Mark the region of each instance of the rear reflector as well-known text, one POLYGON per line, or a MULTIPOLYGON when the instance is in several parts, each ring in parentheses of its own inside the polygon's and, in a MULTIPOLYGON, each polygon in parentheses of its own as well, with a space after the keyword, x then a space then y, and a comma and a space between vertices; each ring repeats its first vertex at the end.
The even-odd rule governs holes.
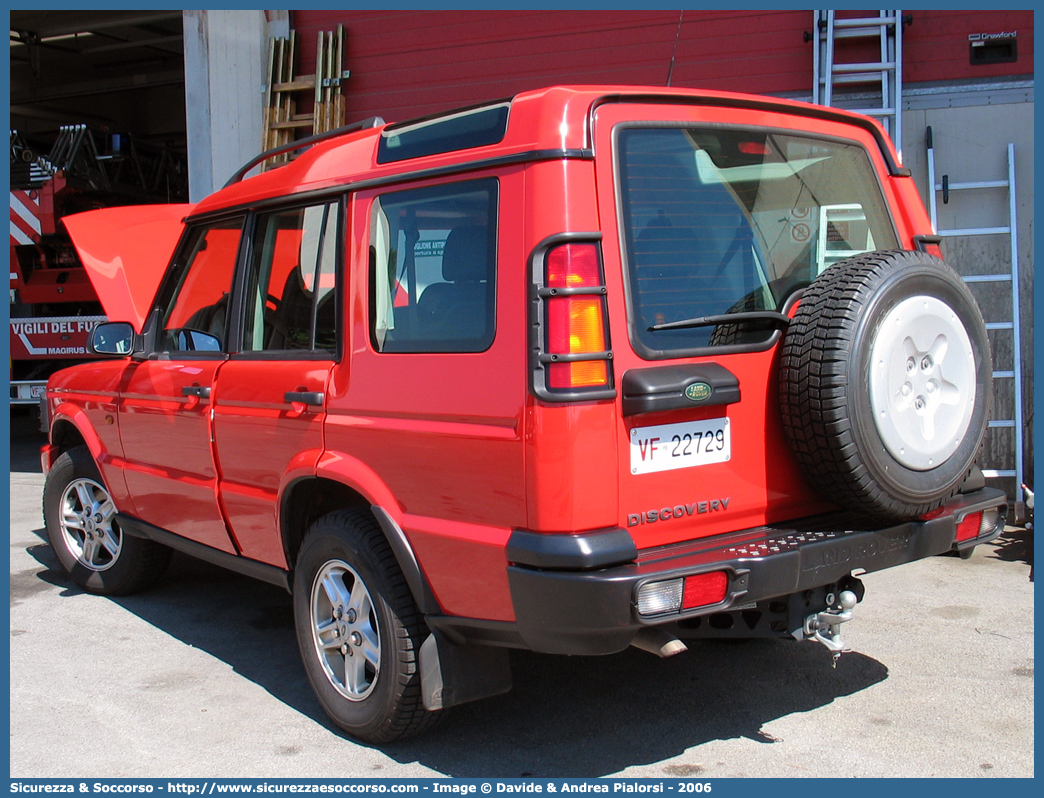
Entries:
POLYGON ((715 604, 724 600, 727 592, 728 579, 725 571, 716 571, 708 573, 691 576, 685 578, 682 608, 687 609, 715 604))
POLYGON ((983 518, 983 512, 977 512, 966 515, 957 525, 956 536, 956 541, 965 541, 979 536, 983 518))

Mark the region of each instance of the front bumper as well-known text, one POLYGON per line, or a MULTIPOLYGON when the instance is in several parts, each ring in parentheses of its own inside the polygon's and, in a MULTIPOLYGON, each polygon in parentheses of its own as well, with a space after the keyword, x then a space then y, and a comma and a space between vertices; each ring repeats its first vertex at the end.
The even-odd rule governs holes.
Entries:
POLYGON ((628 545, 618 530, 573 536, 550 536, 517 531, 509 544, 509 583, 516 616, 515 631, 526 647, 539 652, 566 654, 607 654, 625 649, 642 628, 728 611, 734 606, 785 596, 837 582, 857 570, 873 572, 945 552, 954 545, 957 520, 972 512, 999 507, 1000 513, 996 528, 960 545, 973 545, 993 538, 1003 529, 1007 500, 1003 491, 987 488, 956 497, 945 506, 943 516, 879 528, 844 515, 822 516, 784 525, 764 527, 642 551, 631 563, 607 564, 614 546, 624 555, 628 545), (638 615, 637 591, 648 582, 712 572, 725 571, 729 579, 725 599, 717 604, 649 617, 638 615), (584 552, 592 552, 593 568, 582 571, 584 552), (555 568, 556 557, 566 566, 555 568))

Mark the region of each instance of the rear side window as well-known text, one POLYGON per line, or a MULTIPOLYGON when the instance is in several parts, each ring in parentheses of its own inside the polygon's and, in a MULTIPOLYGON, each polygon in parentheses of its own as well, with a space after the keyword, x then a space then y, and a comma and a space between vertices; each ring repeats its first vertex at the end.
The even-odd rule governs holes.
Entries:
POLYGON ((496 218, 498 182, 490 178, 383 194, 374 201, 370 228, 370 329, 372 345, 379 352, 480 352, 492 345, 495 328, 496 250, 496 218))
POLYGON ((898 248, 897 238, 873 167, 865 150, 857 144, 755 129, 645 127, 618 129, 616 155, 619 180, 620 211, 630 299, 632 339, 638 351, 648 357, 667 357, 706 347, 767 344, 776 328, 764 321, 724 324, 706 318, 730 313, 779 310, 787 298, 836 261, 869 250, 898 248))
POLYGON ((289 209, 259 215, 256 223, 244 297, 244 329, 242 351, 270 352, 335 351, 337 343, 337 320, 335 282, 337 274, 339 206, 335 201, 312 206, 289 209))

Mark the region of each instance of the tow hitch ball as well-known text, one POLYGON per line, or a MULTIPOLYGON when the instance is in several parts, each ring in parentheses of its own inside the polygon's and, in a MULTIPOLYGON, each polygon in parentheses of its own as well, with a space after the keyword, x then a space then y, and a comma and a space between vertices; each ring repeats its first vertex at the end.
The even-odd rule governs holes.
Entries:
MULTIPOLYGON (((841 638, 840 626, 853 618, 853 612, 858 600, 856 594, 849 590, 844 590, 836 597, 840 609, 828 609, 805 617, 803 629, 805 639, 819 642, 832 652, 832 667, 836 667, 836 662, 843 653, 851 650, 841 638)), ((834 606, 834 597, 829 593, 826 598, 828 607, 834 606)))

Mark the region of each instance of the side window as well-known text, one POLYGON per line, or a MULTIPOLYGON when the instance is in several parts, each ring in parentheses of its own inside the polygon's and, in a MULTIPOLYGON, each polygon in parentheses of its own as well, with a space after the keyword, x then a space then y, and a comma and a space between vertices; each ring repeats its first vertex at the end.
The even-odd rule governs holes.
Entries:
POLYGON ((158 347, 159 351, 223 351, 227 343, 227 322, 230 295, 242 228, 242 217, 196 229, 191 235, 159 302, 162 313, 158 347))
POLYGON ((370 329, 372 345, 379 352, 391 353, 422 352, 480 352, 492 345, 495 329, 496 226, 498 182, 493 178, 475 180, 383 194, 373 202, 370 235, 370 329))
POLYGON ((243 352, 318 351, 335 351, 337 346, 336 278, 339 206, 336 201, 323 204, 258 214, 244 297, 244 333, 241 346, 243 352))

